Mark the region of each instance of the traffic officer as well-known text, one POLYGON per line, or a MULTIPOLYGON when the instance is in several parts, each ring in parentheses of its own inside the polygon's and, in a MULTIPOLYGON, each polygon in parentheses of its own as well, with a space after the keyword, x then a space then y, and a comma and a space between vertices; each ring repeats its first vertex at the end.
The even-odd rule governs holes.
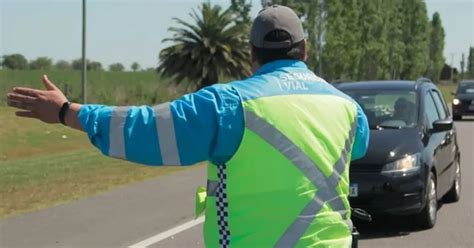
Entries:
POLYGON ((262 10, 253 22, 250 37, 254 75, 246 79, 225 84, 217 84, 184 96, 177 100, 154 106, 135 106, 117 107, 101 105, 82 105, 69 102, 60 90, 44 76, 46 91, 17 87, 8 96, 8 105, 25 110, 17 112, 18 116, 36 118, 48 123, 62 123, 71 127, 85 131, 93 144, 105 155, 148 165, 189 165, 209 160, 207 188, 198 190, 197 213, 205 212, 205 244, 209 247, 350 247, 352 225, 350 219, 348 166, 351 160, 364 156, 368 143, 368 126, 366 118, 358 104, 309 70, 305 64, 307 53, 307 45, 301 21, 291 9, 283 6, 273 5, 262 10))

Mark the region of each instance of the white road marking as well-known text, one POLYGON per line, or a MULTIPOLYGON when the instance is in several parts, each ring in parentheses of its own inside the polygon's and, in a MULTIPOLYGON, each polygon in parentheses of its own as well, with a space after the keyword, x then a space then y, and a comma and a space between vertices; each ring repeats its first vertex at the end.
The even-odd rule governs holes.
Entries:
POLYGON ((190 221, 166 231, 158 234, 140 242, 129 246, 129 248, 144 248, 161 241, 181 232, 191 228, 204 222, 204 216, 203 216, 191 221, 190 221))

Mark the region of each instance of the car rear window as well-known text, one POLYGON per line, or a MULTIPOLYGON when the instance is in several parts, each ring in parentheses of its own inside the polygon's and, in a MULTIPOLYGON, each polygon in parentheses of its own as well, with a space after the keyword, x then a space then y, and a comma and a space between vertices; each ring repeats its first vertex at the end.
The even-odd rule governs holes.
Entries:
POLYGON ((460 94, 474 94, 474 83, 468 82, 470 83, 461 83, 458 88, 457 93, 460 94))

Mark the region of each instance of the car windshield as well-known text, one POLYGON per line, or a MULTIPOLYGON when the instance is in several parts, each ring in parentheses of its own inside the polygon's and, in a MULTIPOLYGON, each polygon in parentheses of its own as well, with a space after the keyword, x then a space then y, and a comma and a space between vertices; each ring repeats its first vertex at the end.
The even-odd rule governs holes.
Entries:
POLYGON ((474 94, 474 81, 472 82, 461 83, 458 88, 457 93, 460 94, 474 94))
POLYGON ((356 100, 360 105, 364 111, 368 119, 369 125, 371 129, 393 129, 408 128, 416 126, 418 120, 417 95, 415 91, 374 90, 352 90, 346 91, 342 90, 356 100))

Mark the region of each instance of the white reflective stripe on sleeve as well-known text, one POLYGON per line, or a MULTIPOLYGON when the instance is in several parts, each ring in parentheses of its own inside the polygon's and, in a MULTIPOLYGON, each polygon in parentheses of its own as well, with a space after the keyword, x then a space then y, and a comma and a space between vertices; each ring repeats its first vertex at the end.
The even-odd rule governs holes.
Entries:
POLYGON ((124 129, 126 119, 129 107, 115 107, 112 112, 110 123, 109 134, 109 156, 116 158, 124 159, 126 158, 125 153, 124 129))
POLYGON ((173 117, 170 109, 170 105, 168 102, 156 106, 153 108, 155 112, 156 118, 156 124, 160 147, 160 151, 162 159, 163 165, 181 165, 176 139, 173 117))

